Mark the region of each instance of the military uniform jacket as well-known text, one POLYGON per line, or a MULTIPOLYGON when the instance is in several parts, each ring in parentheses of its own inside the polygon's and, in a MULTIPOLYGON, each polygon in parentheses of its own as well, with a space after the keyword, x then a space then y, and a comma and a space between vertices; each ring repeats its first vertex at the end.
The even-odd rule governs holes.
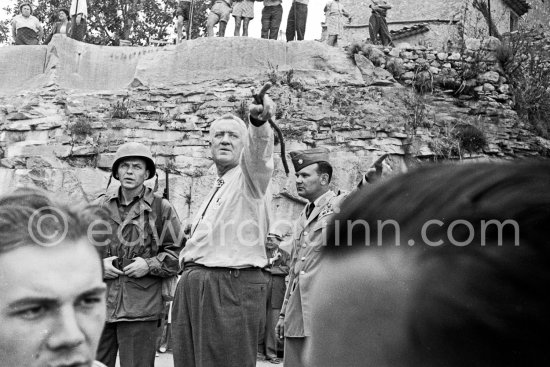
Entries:
POLYGON ((109 210, 111 214, 109 222, 112 233, 109 243, 103 247, 103 258, 114 256, 130 259, 141 256, 149 265, 150 273, 140 278, 134 278, 122 275, 114 279, 106 279, 107 289, 107 322, 130 321, 148 321, 160 319, 164 308, 161 291, 162 279, 176 275, 179 269, 178 257, 181 250, 182 239, 180 222, 175 211, 167 200, 153 193, 151 189, 146 187, 138 202, 133 205, 123 222, 117 204, 120 191, 104 197, 99 204, 109 210), (160 200, 162 222, 165 229, 164 234, 155 228, 157 214, 153 209, 155 200, 160 200))
POLYGON ((313 210, 309 218, 306 218, 305 209, 301 213, 294 231, 293 245, 288 287, 285 294, 285 299, 281 311, 284 316, 284 337, 300 337, 311 336, 312 312, 312 284, 320 267, 321 251, 325 244, 327 226, 335 214, 335 208, 339 207, 345 196, 341 195, 337 196, 334 192, 329 191, 320 197, 318 203, 313 210))

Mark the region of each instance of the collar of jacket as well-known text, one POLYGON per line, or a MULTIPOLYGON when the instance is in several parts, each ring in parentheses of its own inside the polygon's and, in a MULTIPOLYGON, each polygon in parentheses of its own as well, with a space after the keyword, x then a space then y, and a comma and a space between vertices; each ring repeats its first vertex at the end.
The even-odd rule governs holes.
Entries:
MULTIPOLYGON (((140 202, 136 204, 132 210, 128 214, 126 221, 132 220, 137 215, 143 212, 152 210, 152 205, 154 198, 154 194, 152 189, 146 186, 145 185, 145 190, 140 198, 140 202), (139 208, 136 213, 135 207, 139 208)), ((111 212, 111 218, 119 224, 122 222, 118 208, 117 204, 117 200, 119 200, 119 194, 121 190, 120 189, 107 195, 106 202, 111 212)))
MULTIPOLYGON (((324 207, 332 198, 336 196, 336 194, 331 190, 329 190, 317 199, 317 200, 313 202, 316 203, 314 208, 312 212, 309 217, 309 218, 306 219, 306 222, 305 226, 306 226, 310 223, 317 218, 321 211, 324 207)), ((302 214, 305 218, 305 207, 302 213, 302 214)))

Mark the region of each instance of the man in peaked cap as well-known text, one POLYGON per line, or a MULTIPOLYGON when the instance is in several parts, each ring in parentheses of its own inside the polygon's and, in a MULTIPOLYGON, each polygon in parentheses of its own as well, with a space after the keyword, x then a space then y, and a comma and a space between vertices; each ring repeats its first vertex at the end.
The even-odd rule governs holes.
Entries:
POLYGON ((285 337, 284 367, 303 366, 303 353, 307 338, 311 336, 311 328, 312 324, 311 313, 312 303, 311 284, 319 270, 321 249, 325 246, 325 236, 326 228, 343 199, 344 195, 337 196, 329 187, 333 170, 328 158, 329 151, 323 147, 307 150, 290 152, 295 171, 297 192, 302 197, 309 201, 300 215, 295 229, 288 285, 276 328, 279 338, 285 337))
POLYGON ((268 235, 266 241, 266 251, 268 258, 268 264, 264 269, 269 276, 269 282, 267 286, 266 309, 266 317, 265 328, 263 328, 263 339, 261 338, 258 349, 258 358, 264 358, 274 364, 280 363, 277 353, 278 338, 276 336, 276 326, 284 298, 286 286, 285 279, 289 272, 289 268, 290 256, 287 251, 279 248, 283 238, 277 230, 273 230, 268 235))
POLYGON ((121 145, 116 153, 112 168, 112 177, 120 181, 120 188, 114 193, 105 195, 100 204, 111 212, 109 222, 111 237, 103 249, 104 278, 107 285, 107 319, 98 350, 98 360, 110 367, 115 367, 117 352, 120 354, 120 367, 152 367, 155 361, 156 341, 164 308, 164 301, 162 295, 162 280, 177 275, 179 268, 178 259, 182 240, 179 220, 175 211, 169 202, 144 185, 144 181, 155 176, 156 167, 149 149, 141 143, 131 142, 121 145))

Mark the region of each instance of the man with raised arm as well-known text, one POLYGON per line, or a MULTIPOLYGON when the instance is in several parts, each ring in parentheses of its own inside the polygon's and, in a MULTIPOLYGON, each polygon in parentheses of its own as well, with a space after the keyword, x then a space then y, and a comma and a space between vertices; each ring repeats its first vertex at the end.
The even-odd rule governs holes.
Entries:
POLYGON ((255 367, 259 332, 263 310, 262 303, 266 296, 267 278, 261 270, 267 265, 265 239, 268 233, 271 196, 269 186, 274 166, 273 158, 274 140, 272 129, 266 122, 275 113, 275 105, 269 97, 260 93, 257 99, 263 102, 251 106, 248 126, 239 118, 230 114, 223 115, 212 123, 210 129, 211 152, 218 176, 209 195, 205 199, 193 221, 189 240, 180 255, 180 262, 184 269, 175 294, 172 315, 172 330, 175 367, 255 367))

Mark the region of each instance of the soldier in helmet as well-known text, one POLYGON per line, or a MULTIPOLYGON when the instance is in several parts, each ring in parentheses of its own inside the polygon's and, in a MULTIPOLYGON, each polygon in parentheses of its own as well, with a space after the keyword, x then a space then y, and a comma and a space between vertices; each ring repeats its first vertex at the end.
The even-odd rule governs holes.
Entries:
POLYGON ((100 204, 110 210, 110 241, 105 244, 103 254, 104 278, 107 285, 107 319, 98 350, 98 360, 110 367, 114 367, 118 351, 121 367, 150 367, 154 365, 157 339, 164 306, 162 295, 162 280, 176 275, 179 269, 178 258, 181 249, 180 222, 175 211, 169 202, 144 185, 145 180, 154 177, 156 168, 149 149, 140 143, 131 142, 122 145, 116 153, 112 168, 112 177, 120 181, 120 188, 115 192, 104 197, 100 204))

